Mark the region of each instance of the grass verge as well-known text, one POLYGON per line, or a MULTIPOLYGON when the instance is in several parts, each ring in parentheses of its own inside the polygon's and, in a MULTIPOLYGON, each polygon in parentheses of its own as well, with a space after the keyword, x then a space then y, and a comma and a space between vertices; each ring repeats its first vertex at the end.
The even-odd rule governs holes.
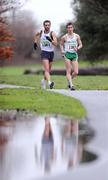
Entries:
POLYGON ((3 109, 24 109, 34 111, 39 114, 59 114, 70 117, 71 118, 79 119, 84 117, 86 113, 86 112, 81 103, 77 100, 73 98, 64 96, 56 93, 52 93, 50 92, 44 91, 37 89, 1 89, 0 92, 0 108, 3 109))
MULTIPOLYGON (((81 118, 85 116, 86 112, 84 108, 80 102, 74 98, 66 97, 62 95, 45 91, 42 91, 40 87, 40 82, 42 78, 42 75, 23 75, 23 73, 26 67, 5 67, 2 69, 0 69, 0 83, 3 84, 12 84, 17 85, 30 86, 35 88, 34 90, 26 89, 4 89, 0 90, 0 108, 3 109, 25 109, 33 111, 35 111, 40 114, 46 113, 51 114, 60 114, 74 118, 81 118)), ((75 87, 79 90, 108 90, 108 76, 78 76, 74 81, 75 87)), ((53 81, 54 80, 55 84, 55 88, 60 89, 66 89, 67 87, 66 77, 64 76, 52 76, 53 81)))

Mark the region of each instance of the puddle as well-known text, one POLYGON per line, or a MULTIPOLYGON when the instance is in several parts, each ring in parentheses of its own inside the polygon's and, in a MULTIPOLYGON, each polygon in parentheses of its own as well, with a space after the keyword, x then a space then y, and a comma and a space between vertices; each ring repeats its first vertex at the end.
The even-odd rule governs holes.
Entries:
POLYGON ((86 121, 80 122, 73 120, 65 119, 60 116, 39 116, 35 114, 31 114, 28 112, 16 110, 10 111, 0 111, 0 180, 7 180, 5 179, 12 180, 23 180, 35 178, 36 179, 41 178, 47 176, 58 174, 69 170, 84 163, 89 163, 96 160, 97 156, 91 152, 87 151, 85 145, 93 138, 94 134, 93 130, 88 126, 86 121))

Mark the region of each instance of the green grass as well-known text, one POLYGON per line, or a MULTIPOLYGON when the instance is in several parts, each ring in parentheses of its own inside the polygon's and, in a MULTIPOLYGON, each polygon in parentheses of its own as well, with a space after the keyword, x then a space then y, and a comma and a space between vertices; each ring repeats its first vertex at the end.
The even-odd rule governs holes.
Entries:
MULTIPOLYGON (((85 110, 82 105, 79 101, 74 99, 75 98, 66 97, 62 95, 41 90, 40 83, 41 79, 43 78, 42 75, 23 75, 24 70, 30 68, 36 68, 38 69, 42 67, 39 64, 34 66, 33 65, 29 66, 7 67, 0 68, 0 83, 5 84, 12 84, 17 85, 30 86, 35 88, 34 90, 26 89, 4 89, 0 90, 0 108, 3 109, 17 109, 15 108, 23 109, 27 109, 33 111, 35 111, 40 114, 44 113, 55 114, 60 114, 71 117, 76 118, 80 118, 84 117, 86 113, 85 110)), ((79 90, 108 90, 108 76, 78 76, 74 81, 75 87, 79 90)), ((55 88, 60 89, 66 89, 67 87, 66 77, 64 76, 52 76, 52 80, 54 80, 55 84, 55 88)), ((64 61, 56 61, 56 62, 54 66, 55 68, 60 67, 64 67, 64 61)), ((85 65, 84 63, 83 66, 85 65)))
MULTIPOLYGON (((0 73, 0 83, 4 84, 8 84, 21 85, 35 87, 35 89, 34 90, 26 89, 4 89, 0 90, 0 108, 3 109, 17 109, 15 108, 21 109, 25 109, 33 111, 35 111, 40 114, 44 113, 53 114, 59 114, 71 117, 71 118, 75 118, 79 119, 85 116, 86 112, 84 108, 81 103, 73 98, 67 97, 56 93, 52 93, 47 91, 42 91, 40 86, 40 82, 43 76, 39 75, 23 75, 23 70, 24 72, 25 67, 6 67, 5 69, 4 67, 0 73)), ((53 78, 56 84, 57 88, 61 88, 66 87, 66 81, 65 77, 59 76, 61 77, 54 76, 53 78)))
POLYGON ((0 92, 0 108, 3 109, 25 109, 29 110, 34 111, 39 114, 59 114, 70 117, 71 118, 79 119, 85 116, 86 112, 81 103, 77 100, 73 98, 68 97, 55 93, 44 91, 43 91, 39 89, 1 89, 0 92))
POLYGON ((41 67, 42 69, 41 64, 36 64, 38 65, 30 65, 20 66, 16 66, 4 67, 0 68, 0 74, 5 75, 22 75, 26 69, 41 69, 41 67))
MULTIPOLYGON (((79 62, 79 67, 82 68, 95 67, 93 66, 98 67, 108 67, 108 60, 104 60, 102 61, 100 60, 91 62, 87 60, 78 60, 79 62)), ((65 68, 64 61, 64 59, 60 60, 55 60, 53 64, 53 68, 65 68)))
MULTIPOLYGON (((74 84, 78 90, 108 90, 108 76, 78 76, 74 81, 73 80, 74 84)), ((41 76, 43 75, 1 75, 0 78, 0 83, 8 84, 21 85, 26 86, 39 87, 40 89, 40 82, 43 77, 41 76)), ((55 88, 58 89, 65 89, 67 88, 67 84, 66 77, 64 76, 52 76, 52 80, 54 80, 55 84, 55 88)))
MULTIPOLYGON (((42 65, 40 64, 35 64, 31 65, 26 65, 14 67, 10 66, 12 67, 4 67, 0 68, 0 74, 9 75, 20 75, 24 73, 24 70, 29 69, 42 69, 42 65)), ((108 67, 108 60, 98 61, 95 62, 91 64, 90 62, 85 60, 86 61, 80 60, 79 61, 79 67, 83 68, 96 66, 101 67, 99 66, 104 67, 108 67)), ((53 64, 53 70, 54 68, 58 69, 59 68, 63 68, 63 69, 65 68, 64 59, 60 60, 55 60, 53 64)))

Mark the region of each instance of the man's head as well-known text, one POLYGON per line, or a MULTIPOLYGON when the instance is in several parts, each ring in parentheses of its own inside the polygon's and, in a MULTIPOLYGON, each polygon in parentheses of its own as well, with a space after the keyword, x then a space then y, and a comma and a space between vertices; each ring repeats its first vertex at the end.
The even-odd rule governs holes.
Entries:
POLYGON ((49 32, 51 25, 51 21, 49 20, 45 20, 43 23, 44 28, 46 32, 49 32))
POLYGON ((70 32, 68 33, 73 32, 74 27, 73 29, 73 23, 72 22, 68 22, 66 25, 67 32, 70 32))

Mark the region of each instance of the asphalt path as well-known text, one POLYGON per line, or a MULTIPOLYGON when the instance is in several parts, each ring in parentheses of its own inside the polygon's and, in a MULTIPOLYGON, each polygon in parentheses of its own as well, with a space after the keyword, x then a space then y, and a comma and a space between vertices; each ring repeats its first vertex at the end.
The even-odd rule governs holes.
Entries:
MULTIPOLYGON (((87 117, 89 125, 93 128, 95 132, 95 136, 91 142, 87 145, 87 148, 98 155, 98 159, 95 161, 91 163, 80 165, 71 170, 66 173, 59 174, 58 176, 48 177, 47 177, 43 179, 52 180, 61 180, 59 179, 66 180, 108 180, 108 91, 98 90, 86 90, 72 91, 60 89, 52 89, 54 90, 49 90, 51 91, 59 93, 64 95, 67 96, 73 97, 81 101, 87 111, 87 117)), ((0 88, 9 88, 9 86, 7 85, 0 85, 0 88)), ((16 86, 11 86, 10 88, 16 88, 16 86)), ((17 88, 21 88, 20 86, 17 86, 17 88)), ((27 87, 22 87, 23 88, 27 88, 27 87)), ((29 88, 31 88, 32 87, 28 87, 29 88)))
POLYGON ((87 117, 89 125, 93 128, 95 132, 95 136, 93 140, 87 145, 87 148, 98 155, 98 159, 95 161, 91 163, 81 165, 73 169, 67 173, 64 173, 55 177, 49 178, 47 176, 47 180, 49 179, 52 180, 60 180, 58 179, 67 180, 108 180, 108 91, 94 90, 82 90, 78 91, 60 90, 54 89, 50 91, 52 91, 57 92, 64 95, 76 98, 76 99, 80 100, 86 109, 87 111, 87 117))

